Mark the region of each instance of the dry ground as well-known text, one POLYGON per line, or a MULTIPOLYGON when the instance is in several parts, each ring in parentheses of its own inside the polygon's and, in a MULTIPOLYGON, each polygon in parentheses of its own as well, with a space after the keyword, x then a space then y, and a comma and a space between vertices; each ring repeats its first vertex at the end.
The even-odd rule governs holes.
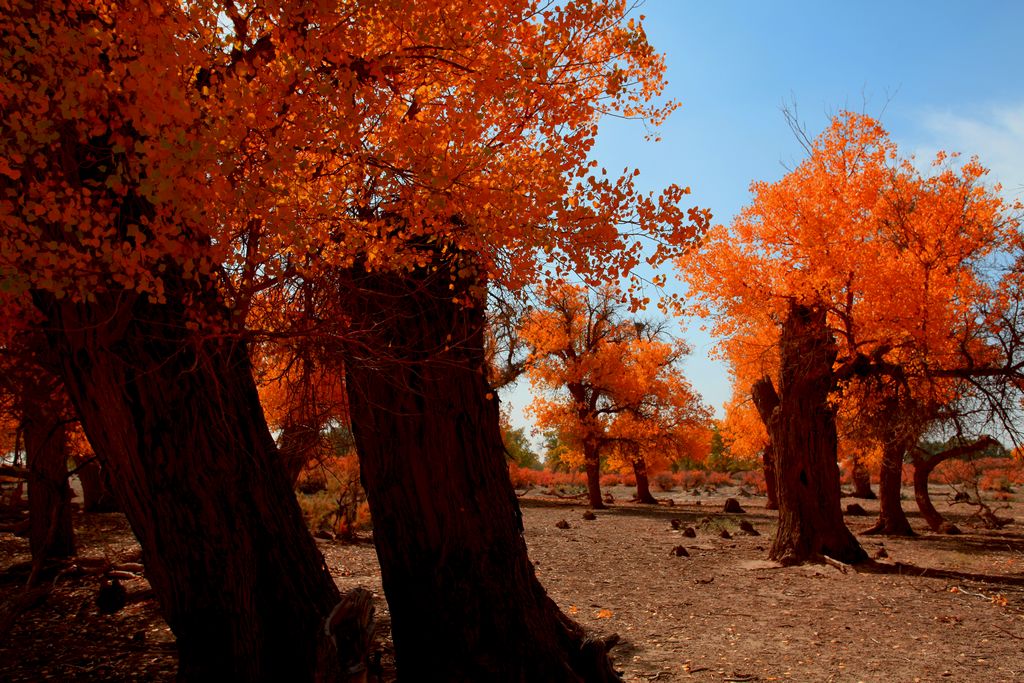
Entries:
MULTIPOLYGON (((623 637, 612 653, 626 681, 978 681, 1024 681, 1024 502, 1000 512, 1019 521, 996 532, 971 525, 964 505, 952 509, 952 516, 966 534, 952 538, 925 533, 914 539, 860 537, 870 554, 884 548, 888 555, 873 570, 844 572, 829 566, 778 568, 765 561, 775 517, 764 509, 764 498, 739 498, 746 514, 721 514, 729 489, 696 497, 679 492, 656 494, 670 506, 646 507, 620 502, 587 522, 581 502, 536 494, 521 499, 528 543, 541 580, 561 607, 591 629, 623 637), (738 532, 739 520, 748 519, 763 535, 755 537, 738 532), (693 539, 672 528, 673 518, 698 531, 693 539), (681 544, 690 555, 678 558, 670 551, 681 544), (568 530, 555 526, 562 519, 570 523, 568 530)), ((23 614, 0 644, 0 681, 75 680, 173 680, 175 662, 173 638, 157 614, 153 600, 136 602, 113 616, 98 615, 94 603, 98 577, 64 575, 46 602, 23 614)), ((120 562, 138 560, 138 550, 121 515, 78 515, 81 554, 120 562)), ((381 596, 379 572, 372 546, 320 543, 340 587, 366 586, 381 596)), ((0 533, 0 569, 28 559, 27 541, 0 533)), ((17 571, 0 574, 0 600, 19 592, 17 571)), ((847 517, 855 532, 870 526, 872 517, 847 517)), ((386 671, 391 656, 384 632, 380 640, 386 671)), ((624 502, 633 491, 616 487, 615 497, 624 502)), ((381 598, 377 607, 386 628, 387 607, 381 598)), ((146 587, 141 579, 129 583, 129 589, 146 587)), ((859 501, 872 513, 878 504, 859 501)), ((919 518, 911 516, 916 528, 924 531, 919 518)))

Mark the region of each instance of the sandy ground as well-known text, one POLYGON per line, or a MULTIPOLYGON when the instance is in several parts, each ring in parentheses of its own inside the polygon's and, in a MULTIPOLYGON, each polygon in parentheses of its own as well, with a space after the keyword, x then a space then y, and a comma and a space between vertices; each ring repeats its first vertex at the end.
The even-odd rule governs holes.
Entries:
MULTIPOLYGON (((873 569, 844 572, 830 566, 780 568, 766 561, 775 515, 765 510, 763 497, 739 497, 745 514, 722 514, 722 503, 737 491, 703 492, 698 498, 681 492, 655 494, 664 501, 658 508, 627 503, 631 489, 613 488, 617 503, 588 522, 581 501, 554 498, 535 492, 521 499, 528 544, 542 582, 561 607, 589 628, 603 634, 618 633, 623 640, 611 652, 626 681, 978 681, 1024 681, 1024 516, 1024 503, 1016 502, 999 513, 1019 520, 1001 530, 985 530, 967 518, 972 509, 937 505, 966 531, 956 538, 927 533, 919 517, 910 520, 923 534, 914 539, 860 537, 869 554, 887 554, 873 569), (744 518, 762 534, 746 535, 738 528, 744 518), (677 556, 672 550, 681 544, 689 556, 677 556), (694 527, 696 538, 682 535, 686 526, 694 527), (568 530, 555 525, 566 519, 568 530)), ((72 680, 173 680, 175 668, 174 641, 151 599, 134 603, 113 616, 98 615, 94 604, 98 576, 60 578, 48 600, 21 616, 0 646, 0 681, 72 680)), ((344 545, 329 541, 320 544, 340 588, 362 586, 376 592, 382 625, 379 641, 386 670, 391 658, 386 632, 387 616, 375 555, 370 544, 344 545)), ((80 555, 121 562, 138 560, 138 549, 121 515, 79 515, 80 555)), ((0 568, 28 560, 27 542, 4 532, 0 536, 0 568)), ((17 571, 0 573, 0 599, 9 599, 19 591, 17 571)), ((854 532, 868 528, 873 517, 847 517, 854 532)), ((129 582, 129 590, 145 589, 144 579, 129 582)), ((878 510, 874 501, 859 501, 870 513, 878 510)))

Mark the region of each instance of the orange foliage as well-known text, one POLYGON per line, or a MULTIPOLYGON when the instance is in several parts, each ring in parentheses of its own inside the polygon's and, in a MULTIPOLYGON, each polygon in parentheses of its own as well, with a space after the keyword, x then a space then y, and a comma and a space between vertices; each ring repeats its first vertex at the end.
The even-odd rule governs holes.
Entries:
POLYGON ((657 104, 666 68, 624 0, 552 3, 535 0, 420 0, 398 3, 224 3, 213 1, 97 4, 91 0, 11 0, 0 18, 0 90, 5 117, 0 125, 0 263, 7 293, 37 289, 88 302, 104 291, 136 291, 158 301, 187 296, 172 280, 197 280, 236 312, 228 326, 242 324, 257 292, 361 259, 369 269, 405 270, 424 263, 422 245, 433 243, 474 255, 482 276, 517 288, 545 273, 574 271, 593 281, 624 276, 640 262, 642 239, 655 238, 654 262, 678 256, 707 222, 707 213, 679 208, 688 188, 672 186, 656 197, 636 190, 634 173, 610 174, 589 159, 600 117, 608 112, 660 124, 676 104, 657 104), (638 227, 627 237, 615 227, 626 222, 638 227))
MULTIPOLYGON (((1016 249, 1019 221, 1011 214, 1021 206, 1009 204, 983 182, 987 170, 975 159, 953 163, 954 158, 940 153, 930 174, 921 173, 911 159, 903 159, 879 123, 866 116, 844 112, 811 145, 809 158, 778 182, 752 184, 753 200, 729 227, 715 226, 696 255, 679 262, 692 293, 700 298, 702 312, 713 319, 713 331, 724 340, 719 348, 734 370, 736 397, 746 396, 754 379, 776 372, 772 350, 789 301, 824 307, 840 348, 836 366, 859 358, 904 376, 913 397, 900 405, 915 406, 916 413, 902 412, 900 419, 928 419, 941 406, 949 406, 967 388, 951 374, 937 371, 999 362, 999 346, 981 341, 1007 301, 990 271, 1016 249)), ((888 388, 876 384, 858 396, 858 408, 845 413, 870 428, 879 416, 892 417, 876 404, 888 388)))
POLYGON ((668 340, 657 324, 625 318, 619 292, 608 285, 588 295, 584 287, 555 282, 543 291, 543 305, 526 316, 520 333, 531 349, 526 370, 534 388, 543 392, 529 406, 542 430, 558 430, 568 448, 561 460, 578 467, 588 457, 607 456, 608 469, 630 471, 636 458, 642 458, 653 471, 691 452, 698 432, 707 425, 709 412, 683 375, 679 363, 688 350, 681 342, 668 340))

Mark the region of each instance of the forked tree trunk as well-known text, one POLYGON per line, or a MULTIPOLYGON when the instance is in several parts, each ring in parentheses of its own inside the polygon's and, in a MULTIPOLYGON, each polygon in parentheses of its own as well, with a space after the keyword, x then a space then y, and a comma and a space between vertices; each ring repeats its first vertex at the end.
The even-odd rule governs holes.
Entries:
POLYGON ((86 512, 101 513, 122 511, 113 494, 113 489, 109 481, 109 472, 100 462, 98 458, 80 466, 77 473, 82 486, 83 496, 83 510, 86 512))
POLYGON ((911 536, 915 535, 901 505, 902 473, 904 458, 907 448, 907 442, 897 438, 885 439, 883 446, 878 497, 880 506, 880 513, 877 523, 862 533, 872 535, 911 536))
MULTIPOLYGON (((766 509, 775 510, 779 508, 778 500, 779 496, 778 467, 778 457, 770 431, 768 441, 763 452, 763 465, 766 485, 767 499, 766 509)), ((755 383, 751 388, 752 399, 760 417, 767 430, 773 413, 779 404, 778 396, 770 379, 765 377, 755 383)))
POLYGON ((766 426, 776 450, 778 467, 779 523, 769 557, 786 565, 818 560, 823 556, 853 564, 868 558, 844 522, 841 509, 835 414, 827 401, 834 382, 832 367, 836 356, 835 345, 827 328, 824 309, 791 304, 780 338, 780 391, 777 395, 769 378, 764 378, 755 385, 752 394, 761 414, 770 414, 766 426))
POLYGON ((391 615, 397 666, 403 681, 616 681, 602 642, 587 639, 581 627, 566 617, 545 593, 528 558, 519 507, 509 479, 499 425, 499 403, 484 379, 483 314, 479 284, 456 276, 459 267, 429 251, 433 273, 424 268, 407 274, 367 273, 358 266, 343 275, 340 288, 342 306, 353 322, 346 361, 346 381, 353 429, 374 524, 374 538, 391 615))
POLYGON ((863 455, 859 453, 855 453, 851 459, 852 479, 854 488, 853 497, 861 499, 873 500, 877 497, 871 488, 870 473, 864 461, 863 455))
POLYGON ((40 379, 40 384, 27 389, 24 397, 22 426, 28 468, 29 534, 31 556, 36 561, 45 558, 69 557, 75 555, 75 547, 71 505, 72 494, 68 481, 68 463, 69 453, 68 428, 62 410, 61 402, 55 397, 60 388, 56 380, 40 379))
POLYGON ((140 295, 124 292, 97 295, 97 303, 76 304, 38 293, 34 299, 44 316, 52 348, 60 357, 64 381, 89 440, 110 472, 117 496, 142 547, 146 573, 178 643, 180 680, 312 681, 317 675, 339 677, 338 657, 322 634, 325 620, 340 596, 304 522, 279 460, 260 405, 245 344, 227 336, 189 336, 186 313, 179 304, 150 304, 140 295))
POLYGON ((930 475, 938 465, 946 460, 968 456, 998 444, 998 441, 989 436, 985 436, 972 443, 954 447, 938 453, 932 454, 926 457, 922 450, 910 451, 914 468, 913 478, 916 502, 921 513, 926 522, 933 531, 951 535, 961 533, 958 527, 944 518, 937 510, 931 501, 928 486, 930 475))
POLYGON ((646 464, 643 457, 635 456, 632 463, 637 487, 637 501, 644 504, 657 504, 657 500, 651 494, 646 464))

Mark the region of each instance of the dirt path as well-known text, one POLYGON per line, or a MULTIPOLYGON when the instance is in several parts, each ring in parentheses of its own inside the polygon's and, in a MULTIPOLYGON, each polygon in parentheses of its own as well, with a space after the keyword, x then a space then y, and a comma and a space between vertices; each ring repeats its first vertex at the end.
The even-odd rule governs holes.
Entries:
MULTIPOLYGON (((875 572, 846 572, 827 566, 778 568, 765 561, 775 515, 764 510, 764 498, 740 498, 745 515, 721 514, 726 491, 697 499, 679 494, 658 494, 677 503, 673 506, 646 507, 620 503, 588 522, 579 503, 539 495, 522 499, 527 541, 540 578, 559 605, 591 629, 623 637, 612 653, 626 681, 978 681, 1024 681, 1024 527, 1018 523, 997 531, 972 528, 962 516, 955 519, 967 533, 958 537, 922 536, 915 539, 860 538, 870 554, 887 551, 875 572), (751 536, 739 532, 739 520, 749 520, 763 535, 751 536), (679 558, 671 550, 681 544, 689 555, 679 558), (694 539, 682 535, 686 525, 697 530, 694 539), (555 526, 563 518, 571 528, 555 526)), ((98 577, 61 580, 47 602, 23 616, 0 646, 0 680, 173 680, 175 662, 173 640, 151 601, 138 602, 111 616, 98 615, 94 605, 98 577)), ((79 516, 81 554, 121 561, 136 559, 139 551, 120 515, 79 516)), ((381 596, 379 572, 372 546, 320 543, 340 587, 365 586, 381 596)), ((27 542, 0 533, 0 567, 27 560, 27 542)), ((847 518, 855 532, 868 527, 872 517, 847 518)), ((10 581, 0 584, 3 599, 12 596, 18 587, 10 581)), ((1024 517, 1024 505, 1015 502, 1009 514, 1024 517)), ((378 599, 378 610, 387 626, 386 603, 378 599)), ((386 638, 382 643, 385 667, 391 659, 386 638)), ((628 497, 629 489, 613 489, 618 500, 628 497)), ((871 512, 877 506, 860 501, 871 512)))

